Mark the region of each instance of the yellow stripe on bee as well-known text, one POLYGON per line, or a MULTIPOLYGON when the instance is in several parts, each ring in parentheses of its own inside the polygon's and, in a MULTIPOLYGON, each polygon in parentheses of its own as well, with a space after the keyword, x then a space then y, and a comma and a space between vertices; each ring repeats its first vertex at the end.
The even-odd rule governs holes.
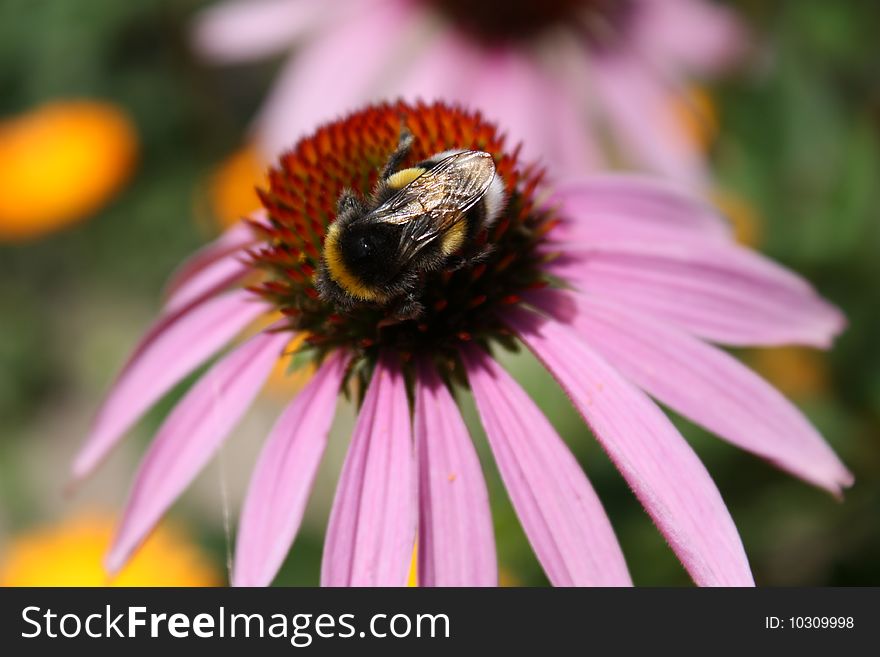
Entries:
POLYGON ((465 240, 468 219, 462 218, 450 228, 442 238, 441 248, 444 255, 448 257, 457 251, 461 247, 465 240))
POLYGON ((387 296, 378 289, 364 284, 350 271, 343 259, 339 246, 339 229, 336 223, 330 225, 325 238, 324 249, 324 258, 331 277, 336 283, 350 295, 356 298, 367 301, 383 302, 387 300, 387 296))
POLYGON ((399 171, 388 177, 386 183, 391 189, 401 189, 412 182, 417 178, 426 172, 426 169, 418 167, 414 167, 399 171))

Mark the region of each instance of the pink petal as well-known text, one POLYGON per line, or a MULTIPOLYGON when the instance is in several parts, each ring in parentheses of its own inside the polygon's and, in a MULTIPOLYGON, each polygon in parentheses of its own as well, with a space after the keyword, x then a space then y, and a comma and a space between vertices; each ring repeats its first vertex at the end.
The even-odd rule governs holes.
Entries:
POLYGON ((567 82, 557 78, 553 68, 540 66, 534 58, 513 49, 498 49, 479 53, 471 74, 477 82, 460 101, 467 106, 479 109, 507 135, 507 141, 510 146, 522 145, 522 159, 528 163, 537 163, 547 168, 553 176, 594 170, 600 160, 595 144, 590 139, 589 119, 586 109, 576 102, 566 87, 567 82))
POLYGON ((107 570, 117 572, 167 509, 198 473, 237 424, 254 399, 276 363, 281 351, 292 337, 288 331, 259 333, 216 363, 192 388, 167 417, 142 461, 130 494, 123 520, 106 561, 107 570))
POLYGON ((540 161, 559 174, 591 170, 596 167, 599 157, 592 142, 584 104, 573 97, 570 83, 551 66, 524 55, 515 49, 496 48, 488 49, 452 29, 422 43, 421 51, 412 54, 400 73, 387 88, 387 97, 400 97, 411 102, 419 100, 458 103, 481 112, 504 132, 511 147, 522 144, 524 161, 540 161), (466 70, 473 73, 464 76, 460 73, 466 70), (545 116, 537 122, 534 116, 545 116))
POLYGON ((420 586, 497 586, 498 572, 489 500, 479 460, 456 404, 447 388, 429 363, 421 362, 416 386, 415 433, 419 467, 420 516, 418 549, 419 569, 418 582, 420 586))
MULTIPOLYGON (((651 235, 651 231, 683 231, 697 238, 729 240, 731 236, 730 226, 715 210, 671 183, 644 176, 629 174, 584 177, 557 184, 547 206, 558 206, 560 215, 567 220, 553 235, 560 234, 563 238, 587 241, 611 236, 632 235, 651 235)), ((669 239, 678 239, 677 234, 669 239)))
MULTIPOLYGON (((546 65, 542 68, 536 66, 533 74, 537 80, 536 90, 539 106, 535 108, 537 113, 547 112, 545 118, 540 121, 548 131, 549 150, 544 152, 548 173, 555 178, 574 172, 591 172, 604 168, 603 157, 600 153, 599 140, 594 129, 590 124, 589 108, 577 99, 571 81, 554 74, 554 67, 546 65)), ((523 155, 529 162, 540 161, 540 153, 523 143, 523 155)))
POLYGON ((211 5, 196 16, 192 37, 194 48, 205 58, 221 63, 244 61, 263 58, 292 47, 297 40, 327 23, 338 14, 338 10, 347 8, 348 3, 337 0, 330 2, 316 2, 312 0, 228 0, 211 5))
POLYGON ((672 99, 681 92, 658 72, 650 70, 642 58, 617 53, 601 58, 597 57, 593 72, 597 98, 602 104, 615 137, 636 163, 689 185, 699 191, 707 187, 708 175, 703 157, 693 139, 686 134, 680 120, 675 114, 672 99))
POLYGON ((322 586, 402 586, 406 583, 415 539, 417 506, 411 430, 405 383, 399 365, 387 354, 379 360, 361 409, 341 475, 329 521, 322 563, 322 586))
POLYGON ((480 52, 465 36, 454 30, 441 31, 427 39, 418 52, 414 52, 404 68, 389 86, 387 96, 393 98, 398 96, 410 102, 421 101, 443 101, 461 103, 472 97, 476 82, 472 77, 461 75, 461 71, 475 68, 481 56, 480 52))
POLYGON ((510 376, 492 359, 472 345, 462 351, 468 377, 485 430, 503 480, 528 538, 551 583, 556 586, 625 586, 632 585, 623 556, 610 523, 599 500, 573 455, 534 403, 510 376))
MULTIPOLYGON (((245 248, 254 242, 256 238, 251 228, 243 221, 231 227, 215 240, 197 251, 180 265, 170 278, 165 289, 166 302, 165 311, 177 309, 209 292, 216 290, 221 271, 229 272, 227 262, 239 264, 239 257, 244 255, 245 248), (223 267, 217 268, 220 263, 224 263, 223 267)), ((256 213, 255 218, 261 217, 263 213, 256 213)))
POLYGON ((241 290, 190 305, 160 317, 147 332, 120 373, 95 417, 88 439, 75 458, 72 470, 74 478, 80 479, 88 475, 141 416, 148 409, 175 385, 224 346, 250 323, 268 310, 267 306, 257 300, 252 293, 241 290))
POLYGON ((504 318, 560 383, 697 584, 705 586, 744 586, 754 584, 739 536, 723 500, 700 460, 662 412, 640 391, 628 383, 568 327, 520 309, 512 309, 504 318))
POLYGON ((727 67, 744 54, 749 39, 742 24, 730 9, 705 0, 653 0, 642 3, 644 15, 639 17, 637 39, 648 56, 654 61, 662 62, 669 67, 684 67, 692 72, 704 74, 716 72, 727 67))
POLYGON ((470 104, 484 112, 488 120, 498 124, 500 130, 506 133, 512 147, 522 142, 524 147, 529 149, 529 155, 524 155, 524 159, 530 160, 534 157, 542 159, 546 156, 547 138, 545 129, 535 120, 534 107, 538 99, 533 96, 536 80, 524 57, 519 56, 514 50, 501 48, 495 50, 477 51, 473 67, 468 74, 474 78, 475 83, 470 91, 470 104))
POLYGON ((741 448, 759 455, 797 476, 837 494, 852 482, 852 476, 817 432, 797 409, 770 385, 728 354, 663 323, 614 303, 563 292, 544 290, 531 296, 529 300, 562 321, 568 321, 583 334, 584 339, 631 381, 674 410, 741 448))
POLYGON ((331 120, 366 102, 381 98, 381 81, 389 69, 389 62, 406 61, 406 36, 417 14, 408 3, 388 2, 380 4, 357 3, 333 28, 322 33, 305 46, 285 65, 257 119, 257 137, 263 153, 272 156, 292 146, 302 136, 313 131, 316 126, 331 120))
POLYGON ((334 417, 336 402, 348 359, 340 352, 329 358, 318 370, 307 386, 301 391, 278 419, 262 451, 252 476, 241 514, 232 582, 234 586, 266 586, 270 584, 284 560, 297 533, 327 441, 327 435, 334 417))
POLYGON ((548 269, 571 282, 585 294, 619 301, 669 322, 707 340, 734 345, 773 345, 795 343, 826 347, 843 328, 845 321, 838 310, 818 296, 803 279, 760 255, 735 245, 678 235, 672 240, 655 231, 647 234, 643 239, 611 237, 605 240, 565 244, 563 256, 548 265, 548 269))
POLYGON ((235 253, 219 259, 205 267, 188 279, 186 283, 180 286, 175 293, 168 297, 162 309, 163 313, 173 313, 201 299, 213 296, 242 281, 247 275, 253 271, 253 267, 244 259, 244 253, 235 253))

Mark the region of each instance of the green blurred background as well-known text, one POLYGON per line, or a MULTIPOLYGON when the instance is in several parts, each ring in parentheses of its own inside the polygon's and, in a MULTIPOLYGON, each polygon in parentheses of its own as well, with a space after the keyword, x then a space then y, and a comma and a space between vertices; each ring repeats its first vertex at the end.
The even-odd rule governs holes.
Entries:
MULTIPOLYGON (((197 0, 0 0, 0 118, 18 114, 52 99, 86 97, 113 102, 130 114, 140 141, 137 165, 122 192, 88 220, 40 239, 0 245, 0 559, 27 530, 73 516, 82 508, 119 512, 139 455, 183 386, 156 408, 96 476, 73 496, 63 494, 67 466, 107 385, 157 308, 163 282, 179 260, 217 232, 210 203, 211 179, 217 165, 240 147, 249 121, 281 61, 219 69, 198 63, 187 46, 187 31, 197 0)), ((735 200, 752 244, 804 275, 846 312, 851 325, 830 354, 795 349, 740 354, 801 406, 856 474, 856 484, 840 503, 683 422, 679 423, 714 477, 741 532, 759 585, 880 585, 880 219, 880 51, 877 46, 880 3, 855 0, 741 0, 735 4, 763 44, 742 71, 708 88, 721 124, 711 148, 720 191, 735 200)), ((621 479, 547 375, 524 355, 507 360, 579 457, 607 508, 637 585, 688 584, 688 578, 621 479)), ((252 462, 284 395, 266 394, 221 454, 173 509, 172 517, 206 553, 222 579, 229 548, 224 525, 224 495, 228 496, 233 526, 252 462)), ((324 525, 352 419, 351 409, 342 409, 302 530, 277 584, 317 584, 324 525)), ((522 585, 545 584, 480 437, 494 510, 500 562, 506 582, 522 585)))

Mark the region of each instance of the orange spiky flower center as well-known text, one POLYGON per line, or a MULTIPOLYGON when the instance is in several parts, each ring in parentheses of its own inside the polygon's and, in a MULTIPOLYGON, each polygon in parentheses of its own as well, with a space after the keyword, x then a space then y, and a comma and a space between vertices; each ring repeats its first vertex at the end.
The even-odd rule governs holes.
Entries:
POLYGON ((265 276, 253 289, 278 307, 288 318, 292 329, 309 334, 302 347, 317 358, 334 349, 343 348, 355 352, 355 362, 373 363, 380 348, 393 348, 404 358, 425 354, 454 363, 460 341, 513 341, 498 318, 499 308, 517 302, 522 291, 546 284, 542 268, 543 258, 537 248, 556 220, 550 211, 537 207, 534 196, 542 175, 536 168, 519 164, 516 151, 506 151, 503 137, 478 114, 440 104, 409 105, 401 102, 370 107, 319 129, 282 156, 269 173, 269 188, 257 190, 268 216, 268 225, 253 225, 262 241, 251 253, 255 265, 265 276), (411 132, 415 141, 401 168, 406 168, 448 149, 474 149, 490 153, 506 188, 507 202, 500 216, 474 239, 492 245, 489 256, 477 264, 427 273, 419 300, 425 310, 419 318, 400 321, 389 318, 389 309, 373 303, 344 312, 320 296, 314 281, 321 263, 324 234, 335 218, 337 198, 347 188, 368 199, 384 164, 396 149, 403 127, 411 132))

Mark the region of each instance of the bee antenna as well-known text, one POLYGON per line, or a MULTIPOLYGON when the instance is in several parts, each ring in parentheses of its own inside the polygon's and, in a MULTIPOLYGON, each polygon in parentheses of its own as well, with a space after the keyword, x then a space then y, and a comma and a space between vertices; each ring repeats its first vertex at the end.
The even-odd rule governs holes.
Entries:
POLYGON ((409 149, 414 141, 414 135, 407 126, 405 122, 402 119, 401 124, 400 133, 398 146, 398 150, 404 148, 409 149))
POLYGON ((381 178, 384 179, 390 176, 400 165, 409 153, 415 137, 402 120, 400 134, 398 144, 396 150, 391 156, 381 172, 381 178))

